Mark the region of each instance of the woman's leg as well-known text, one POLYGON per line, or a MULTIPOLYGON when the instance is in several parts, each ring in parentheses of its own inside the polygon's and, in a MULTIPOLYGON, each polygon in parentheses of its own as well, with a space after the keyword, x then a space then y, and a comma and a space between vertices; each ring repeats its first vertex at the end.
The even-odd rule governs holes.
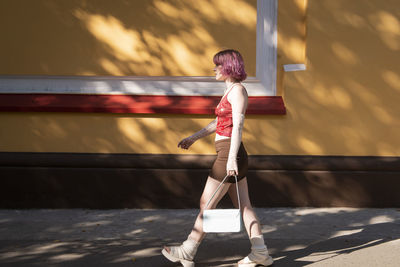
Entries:
MULTIPOLYGON (((208 177, 207 181, 202 194, 200 201, 200 211, 197 217, 192 230, 187 240, 179 247, 164 247, 165 252, 171 255, 166 256, 163 250, 163 254, 168 258, 173 261, 184 260, 192 260, 199 244, 203 239, 205 235, 203 231, 203 212, 206 208, 206 204, 213 194, 221 182, 211 177, 208 177), (173 254, 178 254, 176 255, 172 255, 173 254)), ((221 187, 214 197, 207 208, 208 209, 212 209, 216 207, 219 202, 228 190, 231 184, 225 182, 221 187)))
MULTIPOLYGON (((269 254, 262 235, 260 223, 252 207, 249 197, 248 191, 247 178, 244 178, 238 182, 238 188, 240 199, 240 203, 242 211, 243 219, 245 226, 247 232, 250 239, 251 245, 251 253, 246 257, 239 262, 237 266, 244 266, 248 267, 253 266, 269 266, 273 264, 273 261, 269 254)), ((234 184, 229 188, 229 195, 235 207, 239 207, 238 202, 236 187, 234 184)))
MULTIPOLYGON (((241 204, 241 207, 244 224, 249 237, 250 238, 254 236, 258 236, 262 234, 260 224, 255 212, 252 207, 249 197, 247 179, 246 177, 238 182, 238 187, 241 204)), ((238 201, 236 187, 233 183, 228 192, 234 206, 238 209, 238 201)))
MULTIPOLYGON (((193 228, 189 236, 192 239, 198 242, 202 241, 205 235, 203 231, 203 212, 206 208, 207 203, 221 182, 211 177, 208 177, 207 181, 200 200, 200 211, 198 215, 193 228)), ((231 184, 225 182, 221 187, 210 203, 207 209, 214 209, 222 198, 227 192, 231 184)))

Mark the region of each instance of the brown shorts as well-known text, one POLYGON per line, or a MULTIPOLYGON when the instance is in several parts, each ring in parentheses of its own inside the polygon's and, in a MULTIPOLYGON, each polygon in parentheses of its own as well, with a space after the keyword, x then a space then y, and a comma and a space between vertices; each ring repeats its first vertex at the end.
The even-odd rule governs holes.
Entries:
MULTIPOLYGON (((209 176, 220 181, 227 175, 226 167, 230 148, 230 143, 231 139, 223 139, 215 142, 216 151, 217 153, 217 157, 215 161, 209 174, 209 176)), ((248 156, 243 144, 241 143, 237 156, 237 161, 239 173, 238 177, 238 181, 246 177, 247 172, 248 168, 248 156)), ((234 177, 228 177, 227 182, 231 183, 235 183, 234 177)))

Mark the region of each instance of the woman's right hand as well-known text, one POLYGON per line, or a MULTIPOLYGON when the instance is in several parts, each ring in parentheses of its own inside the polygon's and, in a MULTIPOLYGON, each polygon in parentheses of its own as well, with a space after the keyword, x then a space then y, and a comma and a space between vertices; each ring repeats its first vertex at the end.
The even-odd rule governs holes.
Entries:
POLYGON ((178 143, 178 147, 181 147, 183 149, 187 149, 196 141, 192 136, 188 137, 182 140, 178 143))

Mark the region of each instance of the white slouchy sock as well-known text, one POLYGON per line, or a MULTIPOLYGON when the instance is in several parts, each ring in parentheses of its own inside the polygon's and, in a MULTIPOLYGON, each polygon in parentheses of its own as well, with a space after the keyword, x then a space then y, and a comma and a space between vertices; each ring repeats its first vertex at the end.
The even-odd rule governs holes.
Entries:
POLYGON ((189 237, 188 238, 187 240, 183 242, 181 246, 171 246, 170 249, 170 254, 175 257, 181 259, 189 260, 192 261, 197 252, 197 250, 201 242, 197 242, 189 237))
POLYGON ((263 235, 258 235, 260 236, 254 236, 250 238, 251 245, 251 252, 248 256, 244 258, 244 263, 249 262, 257 262, 257 263, 266 261, 269 257, 269 255, 267 247, 265 244, 264 240, 263 235))

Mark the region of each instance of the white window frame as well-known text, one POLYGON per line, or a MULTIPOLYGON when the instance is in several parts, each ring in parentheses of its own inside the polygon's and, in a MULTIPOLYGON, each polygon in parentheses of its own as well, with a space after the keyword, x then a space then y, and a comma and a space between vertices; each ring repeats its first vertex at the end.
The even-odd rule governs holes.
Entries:
MULTIPOLYGON (((220 95, 224 88, 224 83, 215 81, 215 78, 210 76, 200 76, 196 77, 176 76, 172 77, 164 76, 122 76, 118 77, 100 76, 12 76, 4 75, 0 77, 0 93, 37 93, 90 94, 116 94, 139 95, 200 95, 207 96, 220 95)), ((277 20, 278 0, 257 0, 257 10, 256 73, 256 77, 248 77, 243 83, 247 89, 250 96, 276 96, 277 51, 277 20)))

